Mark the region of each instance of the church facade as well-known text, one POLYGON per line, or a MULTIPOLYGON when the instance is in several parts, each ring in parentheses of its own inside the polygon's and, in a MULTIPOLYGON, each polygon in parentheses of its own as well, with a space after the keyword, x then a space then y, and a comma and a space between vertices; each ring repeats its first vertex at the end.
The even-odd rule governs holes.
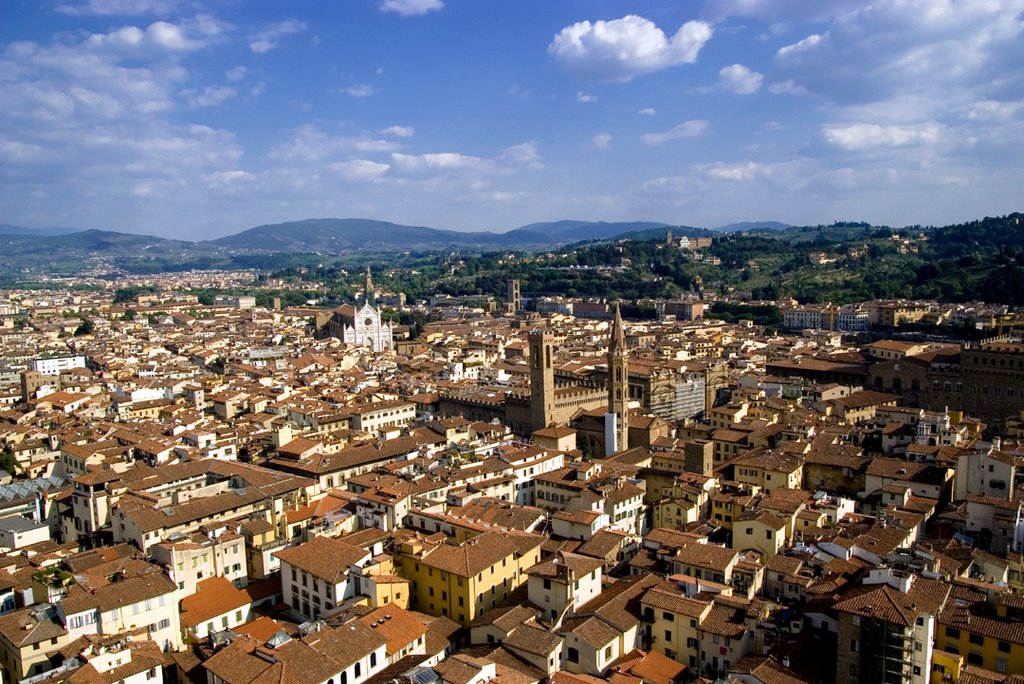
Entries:
POLYGON ((375 305, 375 297, 369 269, 367 269, 365 298, 361 305, 345 304, 335 309, 320 331, 323 336, 336 337, 346 344, 365 347, 372 351, 377 352, 393 349, 393 332, 390 324, 382 321, 380 309, 375 305))

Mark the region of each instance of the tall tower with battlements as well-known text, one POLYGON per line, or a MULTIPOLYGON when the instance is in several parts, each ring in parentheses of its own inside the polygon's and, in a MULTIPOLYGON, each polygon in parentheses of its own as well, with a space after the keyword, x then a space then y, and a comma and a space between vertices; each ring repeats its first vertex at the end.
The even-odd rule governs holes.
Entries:
POLYGON ((554 336, 549 330, 537 328, 531 331, 528 336, 530 353, 530 384, 531 430, 535 431, 549 426, 554 419, 555 405, 553 356, 554 336))
POLYGON ((605 448, 606 456, 628 448, 628 430, 629 426, 628 407, 629 402, 627 352, 623 324, 618 303, 616 303, 615 314, 608 349, 608 368, 609 368, 607 413, 605 417, 605 448))
POLYGON ((522 308, 520 285, 519 279, 511 279, 508 284, 508 305, 510 313, 518 313, 522 308))

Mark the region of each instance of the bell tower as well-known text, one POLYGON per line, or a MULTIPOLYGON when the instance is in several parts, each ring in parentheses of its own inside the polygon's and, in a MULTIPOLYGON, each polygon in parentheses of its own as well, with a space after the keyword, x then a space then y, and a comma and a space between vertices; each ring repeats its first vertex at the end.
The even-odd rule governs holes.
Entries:
POLYGON ((509 314, 513 314, 517 313, 522 309, 520 283, 519 279, 513 279, 508 282, 508 294, 507 292, 509 314))
POLYGON ((608 349, 608 405, 605 420, 605 456, 628 449, 628 377, 627 354, 623 325, 619 306, 616 302, 615 314, 608 349))
POLYGON ((369 263, 366 268, 365 283, 365 294, 366 304, 375 304, 375 293, 369 263))
POLYGON ((547 427, 553 422, 555 405, 554 392, 554 376, 552 356, 554 340, 552 333, 545 329, 534 329, 528 335, 530 354, 530 394, 531 416, 531 432, 547 427))

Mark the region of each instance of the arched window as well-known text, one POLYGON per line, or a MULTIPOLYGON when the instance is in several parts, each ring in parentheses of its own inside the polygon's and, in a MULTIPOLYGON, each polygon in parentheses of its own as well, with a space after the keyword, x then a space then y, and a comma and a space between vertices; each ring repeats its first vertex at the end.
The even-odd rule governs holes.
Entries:
POLYGON ((375 667, 377 663, 377 659, 376 652, 372 652, 370 655, 370 661, 369 659, 370 665, 371 667, 375 667))
POLYGON ((361 676, 361 663, 357 661, 354 666, 354 675, 357 677, 361 676))

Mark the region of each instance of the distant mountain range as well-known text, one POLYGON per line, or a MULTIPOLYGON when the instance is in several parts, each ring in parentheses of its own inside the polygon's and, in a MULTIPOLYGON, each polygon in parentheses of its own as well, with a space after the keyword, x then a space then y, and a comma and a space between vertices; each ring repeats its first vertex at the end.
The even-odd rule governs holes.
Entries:
MULTIPOLYGON (((358 252, 394 252, 462 249, 466 250, 539 249, 594 240, 621 239, 658 239, 669 229, 677 235, 710 235, 712 231, 657 222, 599 222, 572 220, 529 224, 506 232, 465 232, 399 224, 364 218, 322 218, 263 225, 213 240, 194 242, 121 232, 58 227, 30 228, 0 223, 0 271, 38 270, 72 272, 102 259, 155 271, 176 266, 204 268, 223 266, 272 255, 305 254, 343 255, 358 252)), ((775 222, 752 222, 720 227, 721 231, 776 229, 787 225, 775 222)))
POLYGON ((718 232, 755 232, 783 230, 793 227, 792 225, 774 221, 747 221, 727 224, 713 229, 718 232))
POLYGON ((0 235, 47 236, 63 235, 78 232, 82 232, 82 229, 63 227, 28 228, 26 227, 8 224, 0 224, 0 235))
POLYGON ((482 232, 464 232, 398 224, 370 219, 308 219, 306 220, 260 226, 212 241, 213 245, 229 249, 275 253, 280 252, 318 252, 335 253, 356 250, 390 251, 459 248, 535 248, 593 239, 606 239, 640 230, 663 227, 668 224, 648 222, 609 222, 565 221, 531 224, 504 233, 482 232))

